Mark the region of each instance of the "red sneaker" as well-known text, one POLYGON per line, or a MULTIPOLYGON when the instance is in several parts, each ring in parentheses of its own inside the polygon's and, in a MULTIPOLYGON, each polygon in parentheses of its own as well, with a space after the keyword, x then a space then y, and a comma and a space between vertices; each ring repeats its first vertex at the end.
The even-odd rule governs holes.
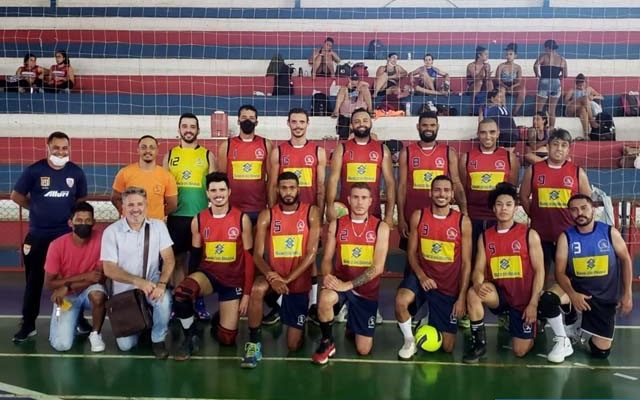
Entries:
POLYGON ((331 340, 327 339, 322 339, 316 351, 312 356, 312 361, 314 364, 323 365, 327 363, 329 359, 335 355, 336 351, 335 343, 331 340))

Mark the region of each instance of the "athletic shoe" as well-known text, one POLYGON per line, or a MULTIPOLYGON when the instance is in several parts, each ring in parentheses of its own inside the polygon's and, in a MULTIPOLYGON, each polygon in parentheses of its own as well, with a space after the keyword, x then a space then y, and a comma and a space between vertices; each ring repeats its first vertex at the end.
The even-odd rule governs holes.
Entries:
POLYGON ((464 316, 458 319, 458 327, 460 327, 462 329, 470 329, 471 323, 469 317, 466 315, 464 315, 464 316))
POLYGON ((413 357, 417 352, 417 346, 414 339, 412 338, 410 339, 405 339, 403 345, 399 351, 398 350, 398 355, 399 359, 404 360, 409 360, 413 358, 413 357))
POLYGON ((195 351, 197 351, 195 344, 196 337, 193 333, 193 325, 190 329, 184 330, 179 343, 177 351, 173 358, 177 361, 184 361, 188 360, 195 351))
POLYGON ((462 362, 471 364, 479 362, 480 358, 483 358, 486 354, 486 344, 473 344, 470 348, 463 356, 462 362))
POLYGON ((348 314, 348 310, 347 303, 344 303, 341 308, 337 314, 334 318, 334 322, 338 323, 342 323, 346 322, 348 314))
POLYGON ((317 308, 317 304, 312 304, 314 305, 311 305, 308 311, 307 320, 317 326, 319 326, 320 323, 318 317, 317 308))
POLYGON ((384 321, 382 316, 379 310, 377 310, 376 317, 376 322, 375 320, 376 325, 380 325, 383 324, 384 321))
POLYGON ((280 315, 279 308, 273 308, 269 313, 264 316, 263 317, 262 321, 262 325, 267 326, 271 326, 276 324, 281 321, 280 320, 280 315))
POLYGON ((89 336, 89 339, 91 347, 91 352, 103 352, 105 349, 105 344, 102 338, 101 334, 95 331, 92 331, 89 336))
POLYGON ((245 345, 245 353, 241 363, 241 368, 255 368, 260 360, 262 359, 261 348, 261 342, 256 343, 248 342, 245 345))
POLYGON ((167 358, 168 358, 169 353, 167 349, 164 341, 160 341, 162 342, 156 342, 152 343, 152 349, 156 359, 159 359, 163 360, 167 358))
POLYGON ((84 316, 80 315, 77 321, 76 329, 76 333, 79 335, 87 335, 93 332, 93 328, 91 324, 88 322, 84 316))
POLYGON ((573 349, 571 341, 568 337, 557 336, 553 339, 555 343, 552 349, 549 353, 547 357, 548 361, 555 363, 561 363, 568 357, 573 354, 573 349))
POLYGON ((195 314, 197 319, 199 320, 206 321, 211 320, 212 316, 208 311, 206 308, 206 305, 203 297, 197 297, 195 303, 195 314))
POLYGON ((312 356, 312 363, 320 365, 323 365, 327 363, 329 359, 335 355, 336 351, 335 343, 329 339, 322 339, 318 347, 312 356))
POLYGON ((17 333, 13 335, 12 341, 16 343, 20 343, 25 341, 32 337, 36 336, 37 335, 37 331, 34 326, 30 325, 27 325, 23 324, 17 333))

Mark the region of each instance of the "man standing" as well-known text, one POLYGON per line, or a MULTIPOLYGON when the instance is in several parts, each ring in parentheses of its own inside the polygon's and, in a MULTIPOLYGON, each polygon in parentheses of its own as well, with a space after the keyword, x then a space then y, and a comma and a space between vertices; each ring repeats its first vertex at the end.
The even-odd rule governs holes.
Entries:
POLYGON ((68 224, 72 209, 77 202, 83 200, 87 195, 87 184, 85 174, 79 166, 69 160, 69 138, 64 132, 53 132, 47 139, 48 157, 36 162, 25 169, 16 183, 10 195, 11 200, 30 212, 29 231, 24 241, 22 251, 24 259, 26 282, 22 310, 22 326, 13 337, 13 342, 21 342, 37 334, 35 322, 40 310, 40 300, 44 279, 44 267, 47 251, 52 241, 71 230, 68 224))
POLYGON ((573 225, 571 214, 567 208, 569 198, 575 194, 580 193, 590 196, 591 192, 589 181, 584 170, 569 160, 569 153, 571 142, 571 135, 565 129, 555 129, 550 133, 548 141, 549 154, 546 160, 538 162, 527 169, 524 175, 520 190, 520 200, 523 207, 531 219, 531 228, 538 232, 542 241, 544 256, 544 263, 548 275, 556 252, 556 241, 560 234, 573 225))
POLYGON ((489 193, 501 182, 509 182, 516 186, 518 182, 519 163, 515 154, 497 145, 498 138, 500 134, 498 124, 492 119, 485 119, 478 123, 477 133, 479 145, 460 157, 459 168, 462 182, 464 186, 468 212, 472 222, 473 231, 472 238, 473 247, 472 260, 475 255, 477 240, 484 230, 496 224, 495 215, 488 206, 489 193))
MULTIPOLYGON (((152 348, 157 359, 166 359, 168 354, 165 344, 171 310, 171 294, 167 289, 167 285, 172 275, 175 263, 172 247, 172 242, 166 226, 162 220, 147 218, 147 195, 145 189, 137 187, 128 187, 123 191, 121 200, 124 217, 107 227, 103 234, 100 257, 102 261, 105 275, 113 281, 113 295, 137 288, 143 291, 149 305, 153 310, 153 324, 151 332, 152 348), (146 276, 143 276, 145 258, 148 258, 146 276), (148 257, 143 256, 147 247, 148 257), (162 271, 160 271, 160 258, 162 262, 162 271)), ((138 343, 138 335, 116 338, 118 348, 122 351, 128 351, 138 343)))
POLYGON ((594 208, 591 198, 583 194, 576 194, 571 197, 568 203, 569 211, 575 224, 560 235, 557 242, 555 270, 557 284, 541 295, 539 308, 543 318, 547 318, 554 333, 554 347, 548 355, 549 362, 560 363, 574 352, 567 333, 570 325, 575 333, 578 311, 582 313, 581 332, 590 336, 589 347, 593 358, 606 359, 610 353, 614 336, 616 310, 619 306, 622 315, 632 311, 632 261, 625 243, 620 234, 614 227, 594 220, 594 208), (566 331, 562 319, 560 306, 570 304, 571 311, 565 315, 566 331))
POLYGON ((517 188, 511 184, 504 182, 498 184, 489 196, 489 204, 493 209, 497 222, 495 226, 487 229, 479 239, 477 247, 478 251, 472 278, 473 287, 469 289, 467 297, 467 310, 471 323, 471 344, 462 361, 466 363, 475 363, 486 354, 486 335, 484 323, 484 305, 488 306, 491 311, 496 314, 509 313, 509 331, 512 337, 512 351, 518 357, 523 357, 531 350, 536 333, 538 301, 544 282, 544 267, 542 261, 542 250, 539 237, 535 230, 514 221, 514 216, 517 205, 517 188))
POLYGON ((292 172, 288 171, 278 175, 278 203, 269 210, 263 210, 258 219, 254 257, 255 265, 263 273, 254 282, 249 305, 249 341, 245 346, 245 353, 241 366, 247 368, 254 368, 260 360, 262 351, 260 327, 262 320, 263 300, 268 291, 273 291, 282 297, 282 305, 280 309, 281 319, 287 327, 287 344, 289 351, 297 351, 302 345, 312 279, 311 267, 315 262, 318 246, 321 221, 319 207, 300 201, 298 176, 292 172), (265 261, 265 251, 268 257, 265 261))
MULTIPOLYGON (((306 139, 307 128, 309 121, 308 113, 303 108, 294 108, 289 111, 288 124, 291 134, 290 141, 280 144, 270 155, 271 170, 269 177, 269 193, 270 197, 269 204, 272 206, 276 204, 277 192, 277 179, 283 172, 293 172, 299 179, 298 191, 299 201, 306 204, 315 205, 322 215, 324 211, 325 191, 326 154, 324 149, 306 139)), ((317 268, 314 261, 312 265, 312 288, 309 294, 309 317, 317 322, 317 268)), ((266 316, 263 323, 274 320, 279 307, 273 300, 269 305, 272 306, 272 312, 266 316)))
POLYGON ((433 179, 430 194, 432 201, 431 207, 413 211, 410 222, 410 234, 407 253, 412 272, 406 275, 401 283, 396 296, 396 317, 401 331, 404 337, 404 343, 398 354, 399 358, 406 360, 411 358, 418 351, 412 331, 411 317, 408 306, 416 300, 419 309, 425 301, 429 303, 429 323, 443 334, 443 351, 451 353, 455 345, 457 329, 457 320, 466 314, 466 296, 469 285, 469 279, 471 268, 471 225, 469 218, 451 208, 451 201, 453 197, 453 184, 450 178, 441 175, 433 179))
POLYGON ((86 306, 92 308, 92 330, 89 336, 92 352, 104 351, 105 345, 100 332, 105 318, 105 305, 106 295, 104 285, 104 277, 100 260, 101 232, 93 231, 94 223, 94 209, 89 203, 82 201, 75 206, 68 223, 73 231, 54 240, 49 247, 45 264, 45 287, 53 292, 51 298, 54 305, 51 319, 49 340, 52 347, 58 351, 66 351, 70 349, 74 340, 78 318, 86 306))
POLYGON ((145 135, 138 140, 138 146, 139 160, 121 169, 117 174, 113 183, 111 201, 120 213, 125 214, 122 205, 122 194, 127 187, 140 187, 145 189, 148 201, 148 214, 149 218, 164 220, 165 216, 176 210, 178 200, 177 197, 178 193, 174 177, 167 171, 155 163, 158 151, 158 142, 153 136, 145 135))
POLYGON ((233 345, 237 336, 239 315, 246 315, 254 273, 253 259, 250 252, 253 246, 252 228, 248 216, 229 204, 230 190, 227 175, 217 172, 206 176, 207 194, 211 206, 197 214, 192 220, 191 228, 192 246, 192 257, 190 263, 194 271, 177 286, 174 296, 174 311, 183 328, 183 336, 178 352, 175 356, 176 361, 190 358, 193 348, 194 301, 200 296, 206 296, 214 292, 218 294, 219 306, 219 319, 212 321, 212 334, 222 345, 233 345))
POLYGON ((458 158, 455 150, 444 144, 436 143, 439 127, 437 112, 425 112, 420 114, 416 127, 419 134, 420 140, 402 149, 399 158, 398 209, 398 221, 401 238, 400 247, 406 250, 409 233, 409 221, 415 211, 425 208, 429 208, 431 204, 430 192, 433 179, 438 176, 443 175, 448 176, 452 181, 455 200, 464 214, 468 211, 463 187, 460 181, 458 170, 458 158))
POLYGON ((350 195, 350 187, 357 183, 364 183, 371 189, 372 206, 367 212, 378 218, 382 218, 380 199, 381 177, 384 178, 386 195, 385 215, 384 220, 389 226, 393 225, 393 214, 395 203, 395 180, 393 175, 391 155, 387 146, 371 138, 372 119, 368 112, 364 109, 360 109, 353 112, 351 116, 351 128, 355 135, 353 139, 337 146, 333 153, 331 161, 331 171, 327 187, 327 218, 330 222, 336 219, 336 213, 333 204, 337 197, 338 183, 340 187, 340 201, 347 205, 347 199, 350 195))
MULTIPOLYGON (((187 274, 195 271, 187 271, 187 261, 191 244, 191 225, 193 217, 206 208, 208 203, 205 185, 205 176, 215 170, 215 165, 213 153, 198 144, 198 136, 200 132, 198 119, 193 113, 185 113, 180 116, 178 130, 180 138, 180 144, 170 149, 164 160, 163 165, 175 179, 178 192, 178 198, 177 209, 167 217, 167 226, 174 244, 173 248, 176 262, 173 279, 174 286, 181 282, 187 274)), ((196 301, 196 308, 198 319, 210 319, 210 314, 206 311, 204 300, 200 296, 196 301)))
POLYGON ((347 322, 348 334, 355 334, 356 351, 360 355, 368 355, 372 349, 378 303, 378 295, 381 275, 383 271, 388 249, 389 235, 389 225, 368 213, 373 201, 371 189, 365 182, 357 182, 350 186, 348 199, 350 214, 333 221, 329 224, 322 263, 323 287, 320 294, 318 311, 322 336, 319 346, 312 356, 312 362, 316 364, 326 364, 336 351, 331 327, 335 304, 349 302, 349 310, 347 322), (335 257, 335 268, 332 269, 335 257))
POLYGON ((221 144, 218 155, 218 170, 228 174, 231 192, 231 205, 238 208, 249 216, 252 224, 256 223, 259 214, 267 205, 267 188, 266 183, 269 159, 272 148, 271 141, 255 134, 255 129, 258 124, 258 113, 255 107, 251 105, 242 105, 238 112, 238 124, 240 128, 240 136, 231 138, 221 144))

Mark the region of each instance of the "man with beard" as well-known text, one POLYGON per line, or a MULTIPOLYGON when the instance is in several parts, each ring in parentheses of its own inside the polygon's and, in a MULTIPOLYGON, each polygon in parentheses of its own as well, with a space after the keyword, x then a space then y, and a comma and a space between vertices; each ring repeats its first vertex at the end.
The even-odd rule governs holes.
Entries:
POLYGON ((312 357, 312 362, 321 365, 326 364, 336 351, 332 330, 332 320, 334 316, 334 305, 348 302, 350 311, 347 320, 347 330, 345 334, 349 337, 354 335, 357 354, 363 356, 368 355, 372 350, 378 304, 380 279, 387 256, 389 239, 389 225, 369 213, 373 200, 372 191, 366 182, 357 182, 350 186, 348 201, 350 213, 336 220, 331 221, 328 228, 322 262, 323 288, 320 293, 318 311, 322 336, 320 343, 312 357))
POLYGON ((258 113, 255 107, 251 105, 244 105, 239 108, 238 115, 238 124, 240 128, 239 136, 231 138, 221 144, 218 154, 218 170, 228 174, 231 192, 230 204, 238 208, 249 216, 251 222, 255 225, 259 214, 267 205, 267 191, 266 180, 269 169, 268 164, 273 142, 255 134, 255 130, 258 123, 258 113))
POLYGON ((557 284, 541 295, 539 305, 541 316, 547 319, 554 333, 554 347, 548 355, 549 362, 560 363, 573 352, 570 336, 577 333, 577 312, 582 313, 581 332, 591 336, 589 341, 590 353, 594 358, 606 359, 610 353, 614 336, 616 308, 620 308, 622 314, 630 313, 633 305, 632 296, 632 261, 622 236, 614 227, 594 220, 594 207, 591 198, 583 194, 575 194, 569 199, 568 208, 575 225, 564 231, 558 238, 555 259, 555 272, 557 284), (561 305, 569 305, 570 311, 565 314, 566 330, 562 318, 561 305))
POLYGON ((520 200, 523 207, 531 219, 531 228, 538 232, 542 241, 544 256, 544 262, 547 274, 552 276, 550 269, 556 253, 556 241, 560 234, 573 225, 571 214, 567 208, 569 198, 575 194, 580 193, 591 196, 591 188, 586 172, 581 168, 569 160, 569 152, 572 139, 568 131, 561 129, 555 129, 549 134, 548 145, 549 151, 547 159, 534 164, 527 169, 522 180, 520 191, 520 200))
MULTIPOLYGON (((214 172, 215 166, 213 153, 198 144, 199 126, 198 118, 193 113, 185 113, 180 116, 178 128, 178 133, 180 137, 180 144, 170 149, 163 162, 164 168, 168 170, 175 179, 178 191, 178 200, 177 209, 167 217, 167 227, 174 243, 173 247, 176 264, 172 281, 175 286, 185 278, 186 274, 194 271, 187 271, 187 259, 191 244, 191 223, 194 216, 207 207, 208 202, 205 185, 205 178, 208 173, 214 172)), ((195 301, 198 319, 210 319, 210 315, 206 310, 204 300, 200 297, 195 301)))
MULTIPOLYGON (((13 341, 19 343, 37 334, 35 322, 39 313, 41 296, 45 273, 44 268, 47 251, 51 242, 71 230, 68 223, 73 207, 87 196, 87 183, 85 175, 81 168, 69 160, 69 138, 64 132, 53 132, 47 139, 48 158, 40 160, 29 166, 22 172, 10 195, 12 201, 30 212, 29 229, 24 241, 22 249, 25 269, 25 287, 22 310, 22 326, 13 337, 13 341)), ((82 325, 87 325, 85 319, 81 318, 82 325)))
POLYGON ((287 346, 290 352, 298 350, 302 345, 311 284, 311 268, 316 258, 320 233, 321 219, 318 206, 300 201, 299 188, 299 179, 295 173, 288 171, 279 174, 277 179, 278 203, 271 208, 261 212, 257 225, 254 258, 255 265, 262 274, 255 280, 251 293, 248 315, 249 341, 245 346, 245 353, 241 366, 245 368, 254 368, 261 359, 262 351, 260 326, 262 319, 263 299, 268 292, 272 291, 282 296, 282 305, 280 309, 281 320, 287 327, 287 346), (268 257, 265 261, 265 251, 268 257))
POLYGON ((400 248, 407 250, 407 240, 409 236, 409 221, 415 211, 424 208, 429 208, 431 204, 430 190, 433 179, 440 175, 448 176, 453 183, 454 197, 462 212, 466 215, 467 209, 466 200, 463 187, 460 181, 458 170, 458 158, 455 150, 444 144, 436 143, 439 128, 438 117, 435 112, 425 112, 420 114, 416 127, 419 134, 420 140, 402 149, 399 158, 398 209, 398 221, 401 238, 400 248))
MULTIPOLYGON (((308 113, 303 108, 292 108, 289 112, 287 124, 291 133, 290 140, 281 144, 271 153, 270 158, 271 169, 269 175, 269 202, 270 206, 276 205, 277 187, 276 177, 285 172, 293 172, 299 179, 298 191, 301 202, 317 206, 320 213, 324 213, 325 187, 326 156, 325 149, 307 140, 306 136, 309 119, 308 113)), ((309 316, 312 321, 317 321, 317 268, 314 262, 312 268, 312 288, 309 294, 309 316)), ((279 319, 279 306, 274 297, 278 297, 272 295, 266 302, 273 310, 263 318, 263 324, 268 325, 276 323, 279 319)))
POLYGON ((393 214, 395 203, 395 179, 393 175, 391 155, 386 145, 371 138, 372 119, 368 112, 364 109, 358 109, 351 114, 351 128, 354 133, 354 138, 336 147, 331 158, 331 171, 327 187, 327 219, 333 222, 336 218, 336 213, 333 204, 337 197, 338 184, 340 188, 340 201, 345 205, 350 194, 351 186, 357 183, 365 183, 371 188, 372 205, 368 213, 378 218, 382 218, 380 199, 381 177, 384 178, 386 199, 384 220, 389 226, 393 226, 393 214))
POLYGON ((515 154, 497 145, 498 138, 500 134, 498 124, 491 118, 480 121, 478 125, 477 134, 479 145, 460 157, 459 167, 461 178, 465 191, 468 212, 472 222, 472 241, 473 245, 472 260, 475 256, 477 240, 483 231, 496 223, 495 215, 488 206, 488 199, 490 191, 494 189, 499 182, 509 182, 517 186, 519 169, 519 163, 515 154))
POLYGON ((455 345, 457 329, 457 320, 466 314, 466 296, 469 285, 469 279, 471 267, 471 225, 469 218, 451 208, 451 201, 453 197, 453 184, 450 178, 440 175, 433 179, 430 192, 431 206, 413 212, 410 221, 410 234, 407 251, 411 272, 405 276, 398 289, 396 297, 396 317, 401 331, 404 337, 404 343, 398 354, 399 358, 405 360, 412 358, 417 349, 412 329, 409 305, 416 301, 418 308, 427 301, 429 306, 429 324, 435 327, 443 336, 442 348, 446 352, 451 353, 455 345))
POLYGON ((231 206, 229 201, 231 192, 226 174, 216 172, 206 175, 207 196, 211 206, 193 217, 191 226, 192 246, 191 269, 195 271, 182 281, 175 290, 173 310, 183 329, 183 334, 177 352, 173 357, 177 360, 188 360, 195 349, 194 320, 194 300, 201 296, 217 293, 219 302, 219 321, 215 321, 212 325, 211 335, 224 345, 233 345, 237 336, 239 315, 246 315, 253 276, 254 266, 250 252, 253 246, 251 223, 247 215, 235 207, 231 206))
POLYGON ((484 304, 495 314, 509 313, 509 329, 512 339, 511 345, 513 353, 518 357, 524 357, 533 347, 535 336, 539 295, 544 285, 544 270, 540 240, 536 231, 514 221, 518 197, 516 187, 509 182, 501 182, 490 192, 488 203, 493 210, 497 221, 496 225, 484 231, 478 240, 477 256, 472 274, 472 286, 467 293, 467 312, 471 322, 471 343, 463 358, 464 363, 477 363, 486 353, 486 334, 484 322, 484 304))
POLYGON ((148 203, 147 216, 155 219, 164 220, 165 216, 176 210, 178 199, 178 192, 174 177, 167 171, 155 163, 158 150, 158 142, 153 136, 145 135, 138 140, 139 161, 123 168, 117 173, 112 186, 111 202, 121 214, 123 213, 122 204, 122 194, 127 187, 140 187, 145 189, 148 203))

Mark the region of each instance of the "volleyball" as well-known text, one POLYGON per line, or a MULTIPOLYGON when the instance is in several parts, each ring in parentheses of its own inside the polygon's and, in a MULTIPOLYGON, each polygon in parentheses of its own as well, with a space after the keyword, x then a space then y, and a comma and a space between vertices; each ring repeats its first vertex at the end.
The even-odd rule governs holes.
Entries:
POLYGON ((439 350, 442 344, 442 336, 440 332, 434 327, 430 325, 421 325, 417 330, 415 336, 416 343, 419 348, 425 351, 430 352, 434 352, 439 350))
POLYGON ((340 202, 334 202, 333 205, 337 218, 339 218, 348 214, 349 212, 348 207, 344 204, 340 202))

